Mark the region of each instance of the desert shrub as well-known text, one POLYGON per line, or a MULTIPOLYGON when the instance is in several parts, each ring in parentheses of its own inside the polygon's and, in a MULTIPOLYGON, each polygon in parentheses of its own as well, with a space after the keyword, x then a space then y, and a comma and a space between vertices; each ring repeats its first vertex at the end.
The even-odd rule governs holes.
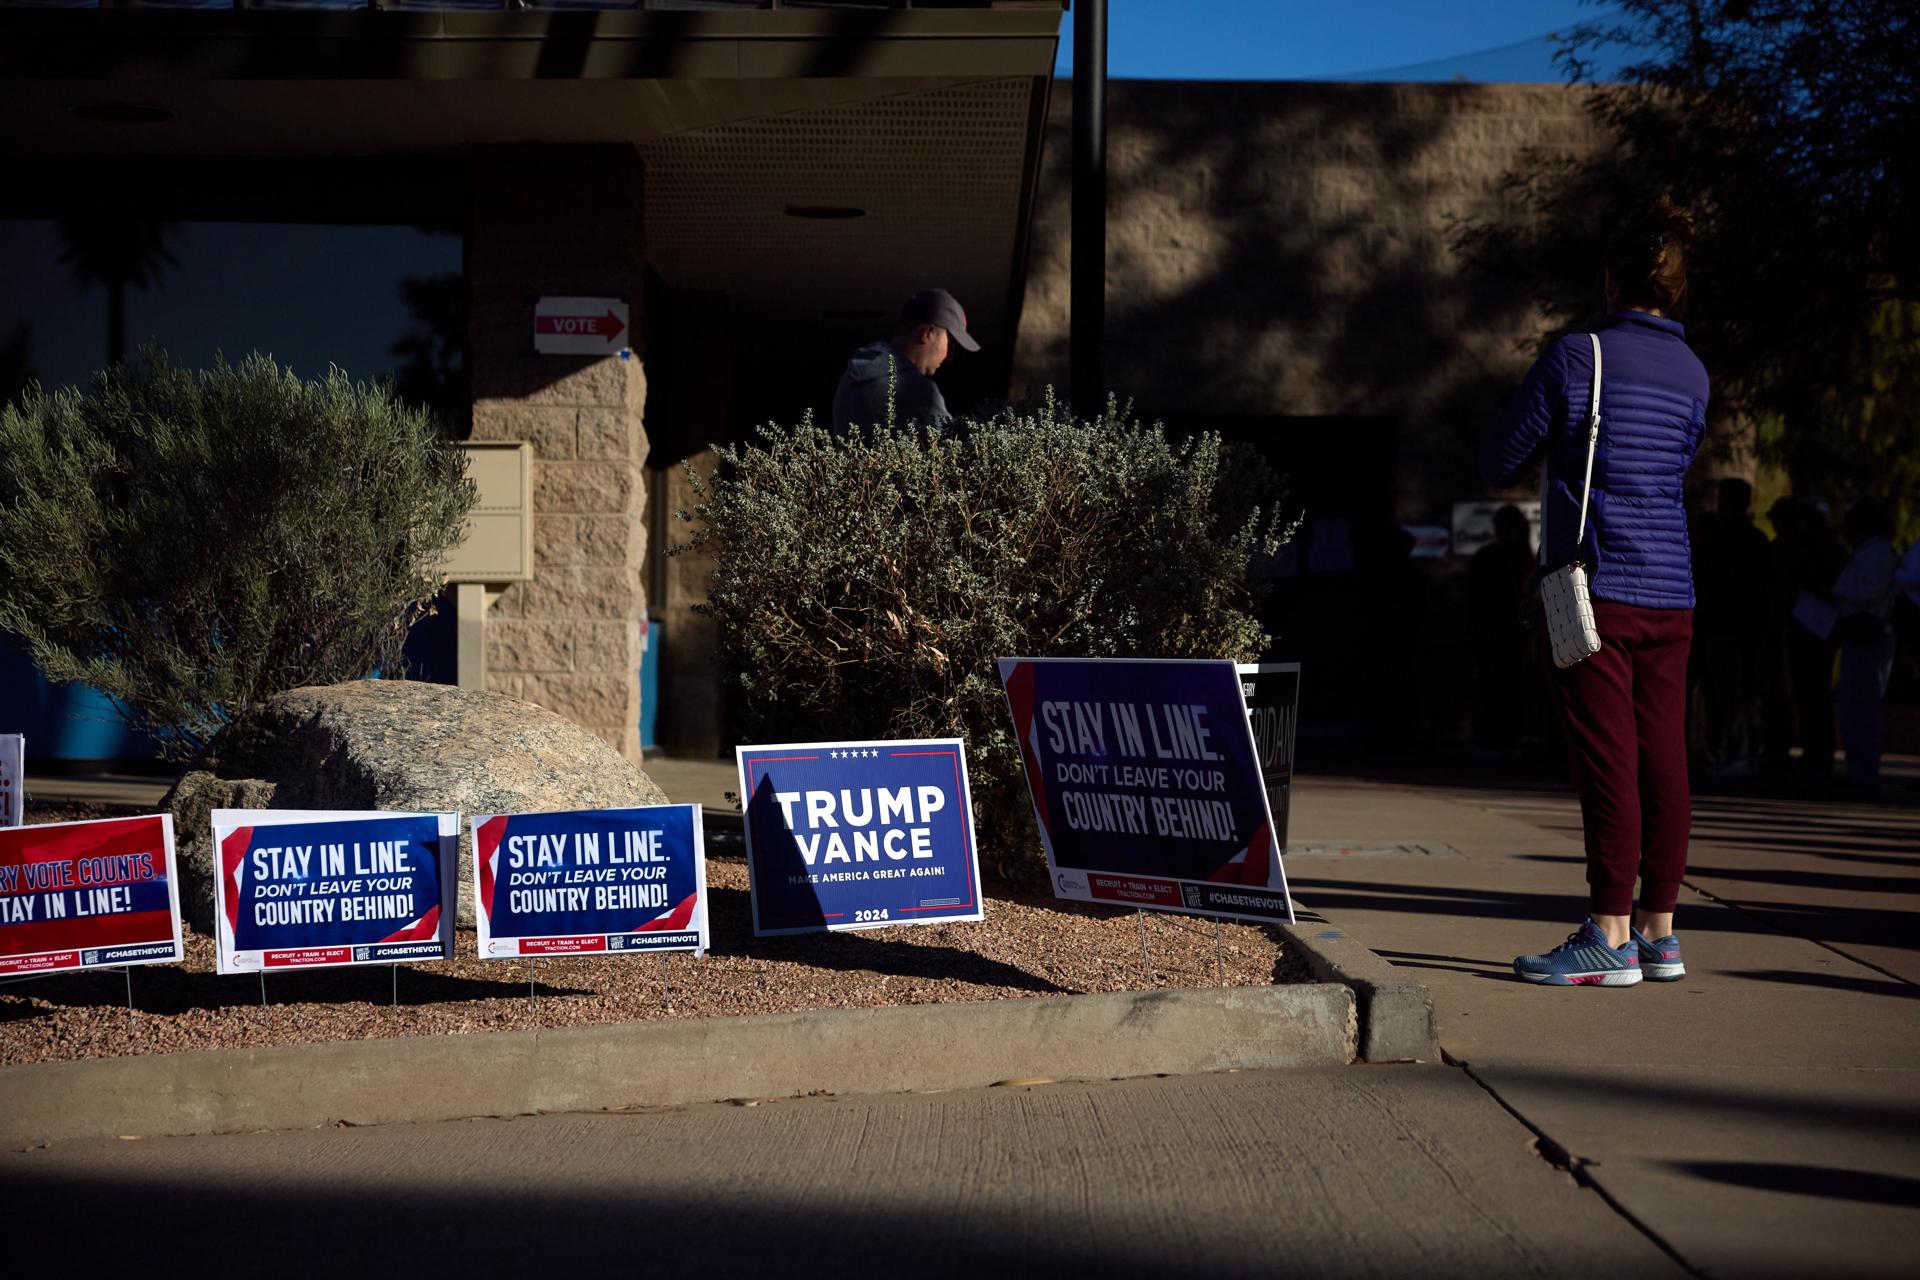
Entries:
POLYGON ((429 414, 403 406, 384 387, 355 383, 336 369, 319 381, 304 381, 262 355, 203 371, 182 370, 153 350, 139 362, 100 373, 86 391, 29 392, 0 411, 0 627, 17 634, 48 678, 95 685, 175 757, 193 753, 234 714, 285 689, 397 671, 403 637, 441 585, 438 570, 474 498, 459 450, 443 443, 429 414))
POLYGON ((810 425, 766 429, 761 442, 719 449, 721 468, 705 486, 694 476, 700 505, 682 518, 704 522, 688 545, 716 552, 709 604, 737 674, 746 734, 759 741, 906 736, 965 737, 983 854, 1008 874, 1039 849, 995 660, 1004 656, 1122 656, 1254 658, 1267 641, 1256 615, 1259 566, 1292 534, 1281 483, 1251 451, 1208 435, 1181 440, 1114 409, 1091 423, 1064 416, 1050 398, 1037 410, 955 422, 944 429, 890 428, 850 438, 810 425))

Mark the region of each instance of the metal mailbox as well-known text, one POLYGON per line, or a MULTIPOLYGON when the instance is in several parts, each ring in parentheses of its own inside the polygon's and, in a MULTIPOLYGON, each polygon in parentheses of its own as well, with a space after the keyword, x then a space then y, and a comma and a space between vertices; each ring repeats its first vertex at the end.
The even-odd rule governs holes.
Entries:
POLYGON ((468 519, 466 537, 448 556, 446 571, 449 583, 504 583, 530 580, 533 576, 532 449, 528 443, 465 442, 459 446, 468 459, 468 475, 477 488, 477 498, 468 519))
POLYGON ((462 688, 485 689, 486 676, 484 624, 487 609, 508 583, 533 579, 532 448, 525 442, 465 442, 459 446, 468 458, 468 474, 478 490, 462 542, 451 551, 446 562, 446 574, 455 596, 457 683, 462 688))

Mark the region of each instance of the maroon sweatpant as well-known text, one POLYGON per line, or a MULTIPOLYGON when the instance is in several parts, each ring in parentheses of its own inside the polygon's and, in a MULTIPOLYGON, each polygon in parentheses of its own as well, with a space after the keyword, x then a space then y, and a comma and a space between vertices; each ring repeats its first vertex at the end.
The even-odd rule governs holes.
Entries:
POLYGON ((1643 608, 1609 601, 1593 602, 1603 648, 1576 666, 1555 672, 1554 694, 1568 741, 1570 760, 1583 815, 1591 912, 1624 916, 1633 904, 1636 877, 1640 883, 1639 906, 1651 913, 1672 912, 1685 870, 1691 815, 1685 732, 1686 677, 1692 628, 1692 611, 1643 608))

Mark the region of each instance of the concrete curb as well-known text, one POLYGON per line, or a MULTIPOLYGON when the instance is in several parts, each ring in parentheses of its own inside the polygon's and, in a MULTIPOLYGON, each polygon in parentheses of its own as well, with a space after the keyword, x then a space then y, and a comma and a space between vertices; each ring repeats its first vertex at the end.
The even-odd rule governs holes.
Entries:
POLYGON ((1372 1063, 1404 1061, 1437 1062, 1441 1060, 1432 996, 1426 987, 1296 900, 1297 925, 1276 925, 1287 941, 1301 952, 1314 976, 1324 983, 1339 983, 1353 990, 1359 1021, 1359 1059, 1372 1063))
POLYGON ((638 1023, 596 1027, 374 1040, 37 1064, 0 1070, 0 1145, 19 1147, 64 1139, 170 1135, 435 1121, 471 1117, 689 1104, 739 1097, 781 1097, 820 1093, 865 1094, 981 1087, 1017 1078, 1101 1080, 1131 1076, 1347 1064, 1354 1058, 1358 1025, 1354 992, 1336 983, 1040 997, 984 1002, 638 1023))

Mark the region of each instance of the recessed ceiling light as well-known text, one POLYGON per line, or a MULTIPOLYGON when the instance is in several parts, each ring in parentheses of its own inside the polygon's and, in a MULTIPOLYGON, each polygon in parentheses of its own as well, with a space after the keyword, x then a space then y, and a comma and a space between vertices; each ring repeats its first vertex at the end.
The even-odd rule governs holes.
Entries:
POLYGON ((794 205, 785 207, 786 215, 798 218, 818 220, 841 220, 865 217, 866 211, 861 208, 846 206, 816 205, 794 205))
POLYGON ((81 118, 101 122, 120 124, 150 124, 170 121, 175 116, 171 110, 155 105, 142 103, 110 101, 86 104, 72 108, 73 114, 81 118))

